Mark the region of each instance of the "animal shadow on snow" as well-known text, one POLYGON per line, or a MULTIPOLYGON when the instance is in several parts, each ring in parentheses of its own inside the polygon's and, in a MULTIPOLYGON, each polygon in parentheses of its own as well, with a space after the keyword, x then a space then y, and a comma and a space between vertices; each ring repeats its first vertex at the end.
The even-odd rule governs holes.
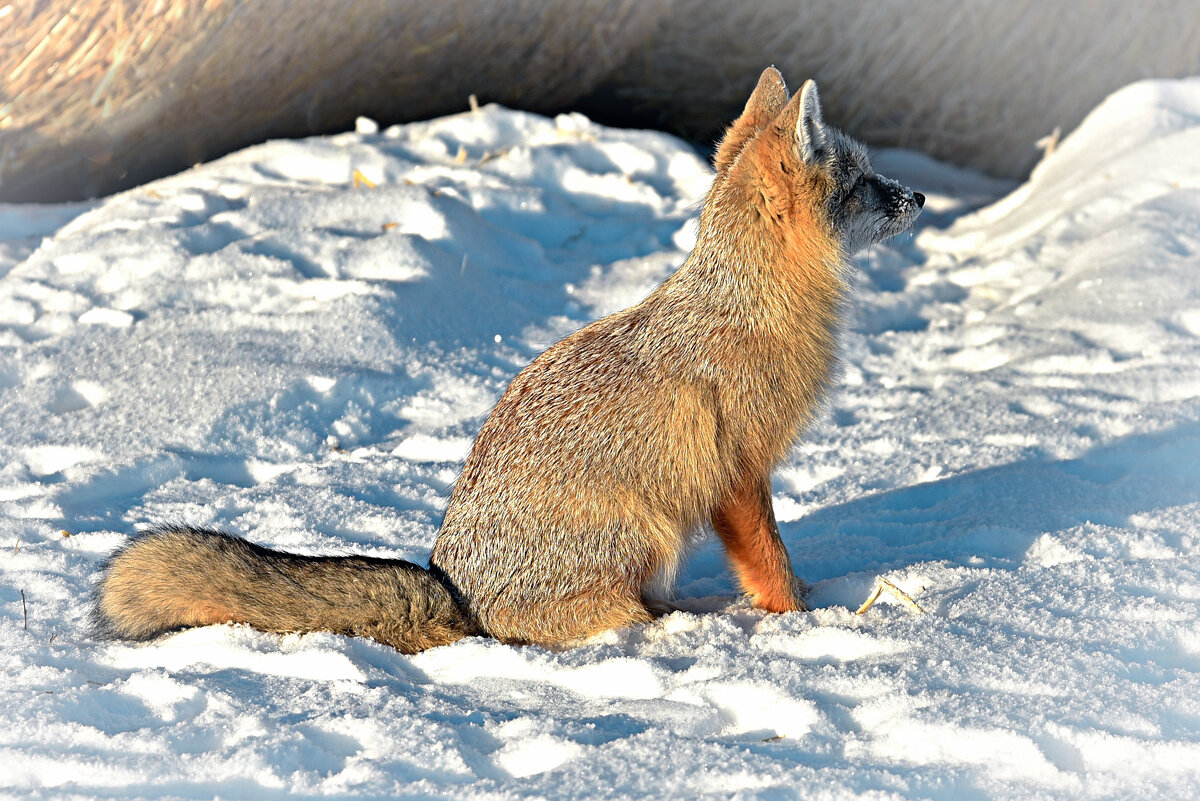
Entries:
MULTIPOLYGON (((1129 436, 1095 446, 1077 458, 1056 460, 1035 458, 947 477, 939 480, 875 494, 819 510, 781 528, 798 574, 809 580, 821 580, 858 572, 879 572, 929 560, 942 560, 1005 569, 1019 566, 1032 545, 1042 535, 1086 525, 1127 527, 1135 515, 1200 501, 1200 423, 1190 421, 1156 433, 1129 436)), ((1170 547, 1182 547, 1185 534, 1160 523, 1154 531, 1170 547)), ((1087 549, 1087 538, 1082 536, 1077 544, 1087 549)))

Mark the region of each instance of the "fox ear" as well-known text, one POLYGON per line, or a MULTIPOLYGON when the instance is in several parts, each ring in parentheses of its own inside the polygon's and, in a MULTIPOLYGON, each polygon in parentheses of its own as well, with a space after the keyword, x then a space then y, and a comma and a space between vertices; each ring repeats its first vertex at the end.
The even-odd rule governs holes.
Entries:
POLYGON ((788 100, 788 93, 782 76, 776 68, 768 67, 762 73, 741 115, 731 124, 717 149, 714 159, 714 166, 718 173, 727 169, 748 141, 768 125, 783 110, 788 100))
POLYGON ((817 88, 813 80, 807 80, 797 94, 792 97, 783 111, 775 122, 775 128, 781 138, 793 136, 797 147, 797 154, 804 163, 815 163, 819 153, 826 143, 826 135, 817 88))
POLYGON ((817 87, 814 81, 810 79, 803 84, 800 94, 800 113, 796 128, 796 134, 800 155, 804 162, 811 163, 815 161, 818 153, 825 145, 824 122, 817 87))

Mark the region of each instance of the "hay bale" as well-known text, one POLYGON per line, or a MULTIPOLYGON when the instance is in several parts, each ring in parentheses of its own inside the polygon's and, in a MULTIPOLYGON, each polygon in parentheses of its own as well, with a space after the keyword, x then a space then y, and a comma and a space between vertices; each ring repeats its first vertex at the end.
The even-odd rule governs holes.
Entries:
POLYGON ((310 5, 278 0, 51 0, 6 6, 0 21, 0 184, 0 200, 63 200, 114 192, 268 138, 300 136, 348 129, 360 113, 386 121, 426 118, 466 108, 468 95, 545 112, 563 108, 623 63, 666 7, 634 0, 543 3, 534 0, 476 3, 465 0, 328 0, 310 5))
POLYGON ((1058 129, 1067 134, 1104 96, 1129 83, 1146 77, 1179 77, 1200 73, 1200 4, 1184 0, 1068 2, 1064 0, 935 0, 853 3, 836 0, 761 0, 749 3, 724 3, 711 0, 676 0, 656 35, 588 100, 588 107, 620 107, 643 123, 664 125, 694 140, 713 141, 723 121, 738 112, 766 61, 776 64, 795 87, 810 76, 820 84, 827 119, 874 144, 912 148, 952 162, 1012 178, 1023 178, 1041 156, 1034 142, 1058 129))
POLYGON ((579 106, 601 121, 661 127, 707 143, 740 107, 763 65, 778 64, 795 86, 806 77, 818 78, 829 119, 875 144, 913 147, 947 160, 1010 177, 1022 177, 1040 156, 1033 143, 1056 128, 1067 132, 1106 94, 1139 77, 1173 77, 1200 72, 1200 7, 1185 0, 1064 2, 964 0, 851 4, 832 0, 759 0, 750 4, 712 0, 439 0, 332 0, 309 4, 273 0, 28 0, 0 6, 0 201, 65 200, 110 193, 268 138, 301 136, 347 129, 361 113, 387 123, 431 117, 465 108, 467 95, 546 113, 579 106))

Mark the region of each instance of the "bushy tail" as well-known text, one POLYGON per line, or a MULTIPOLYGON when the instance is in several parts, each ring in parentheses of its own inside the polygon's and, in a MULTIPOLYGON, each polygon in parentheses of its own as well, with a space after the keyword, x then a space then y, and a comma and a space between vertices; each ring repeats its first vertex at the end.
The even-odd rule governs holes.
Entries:
POLYGON ((330 631, 341 634, 369 637, 410 654, 481 632, 432 573, 411 562, 357 556, 311 557, 270 550, 219 532, 188 527, 164 527, 140 536, 109 559, 96 592, 93 617, 99 635, 140 641, 180 628, 238 621, 268 632, 330 631))

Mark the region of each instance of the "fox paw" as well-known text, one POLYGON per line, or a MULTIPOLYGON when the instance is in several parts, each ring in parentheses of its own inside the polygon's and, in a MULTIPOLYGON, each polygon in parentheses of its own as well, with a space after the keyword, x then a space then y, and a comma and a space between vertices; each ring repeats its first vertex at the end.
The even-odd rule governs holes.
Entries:
POLYGON ((803 583, 796 579, 798 586, 793 586, 790 592, 780 592, 772 594, 752 594, 752 602, 755 607, 774 613, 793 612, 808 612, 809 608, 802 598, 804 587, 803 583))

